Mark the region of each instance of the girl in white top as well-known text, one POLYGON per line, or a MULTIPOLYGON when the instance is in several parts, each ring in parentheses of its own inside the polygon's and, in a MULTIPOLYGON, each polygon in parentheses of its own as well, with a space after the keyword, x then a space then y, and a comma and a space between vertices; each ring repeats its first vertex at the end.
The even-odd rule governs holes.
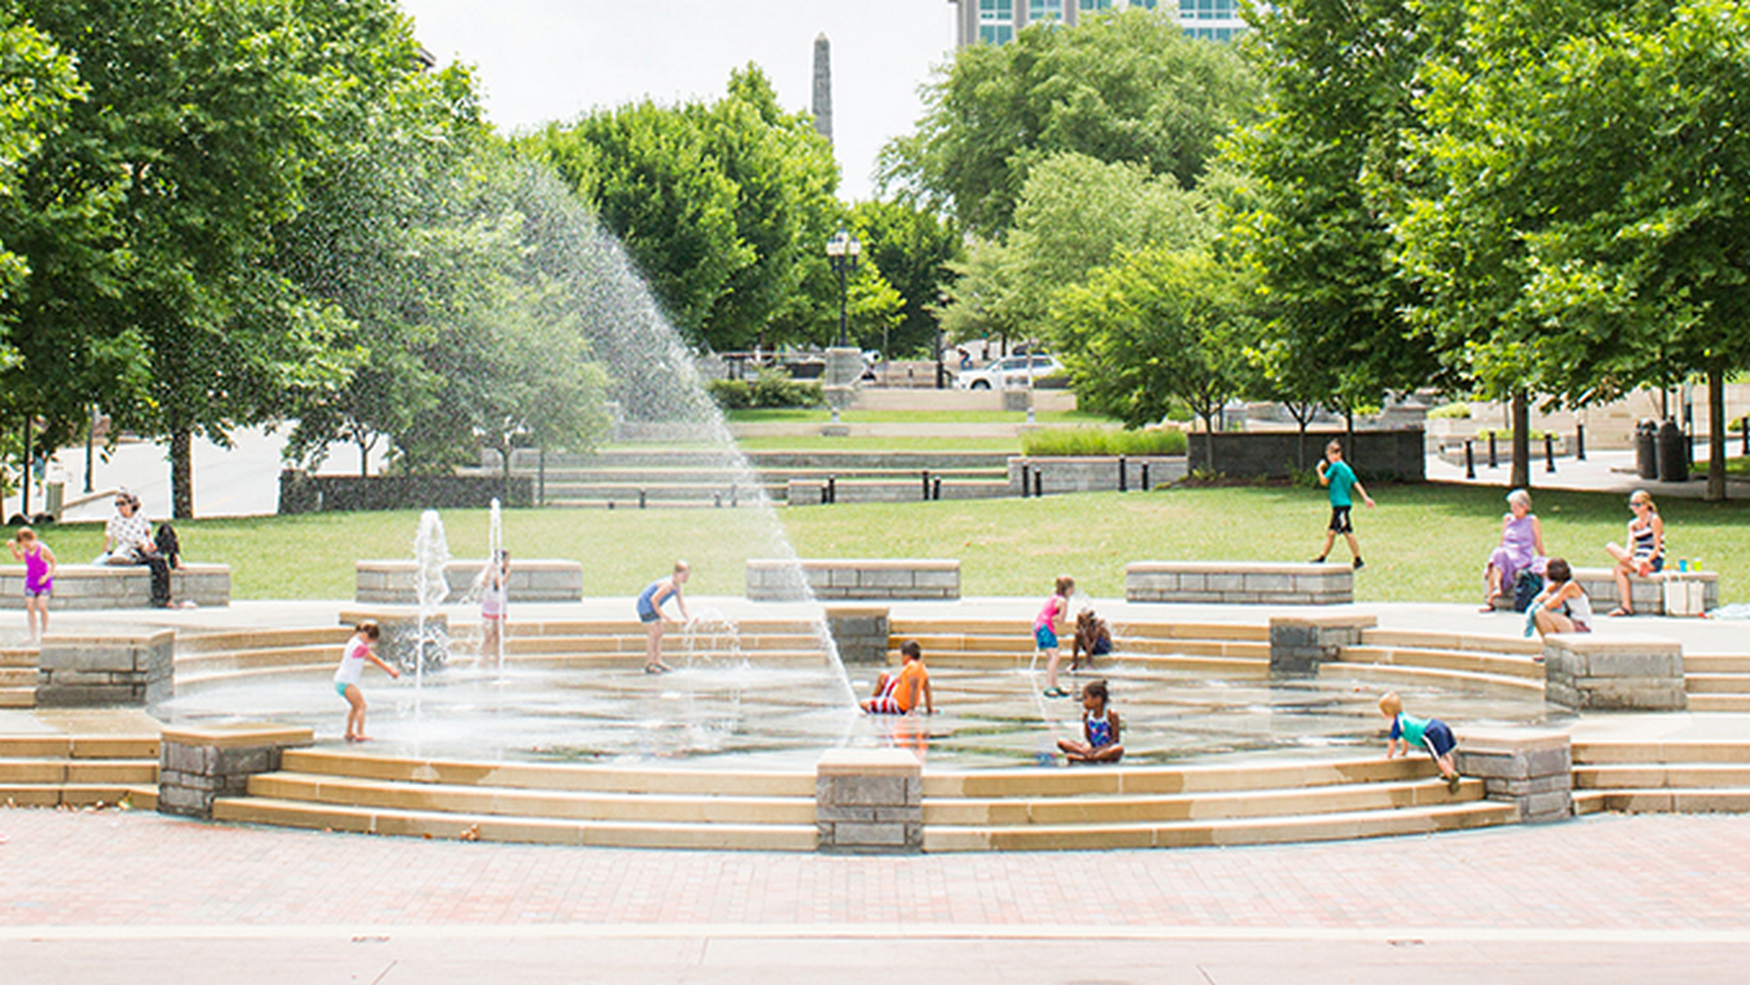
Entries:
POLYGON ((1530 608, 1532 623, 1526 628, 1528 637, 1533 626, 1542 637, 1554 633, 1590 633, 1593 616, 1591 604, 1583 589, 1573 577, 1569 564, 1561 558, 1551 558, 1546 566, 1546 588, 1533 602, 1530 608))
POLYGON ((364 732, 366 704, 359 686, 366 661, 374 664, 394 678, 399 678, 399 671, 376 656, 370 647, 380 639, 380 629, 374 621, 364 621, 357 625, 354 636, 348 640, 339 666, 333 678, 336 690, 349 704, 344 738, 349 742, 361 742, 370 740, 364 732))
POLYGON ((479 594, 483 629, 481 651, 482 657, 499 655, 507 611, 508 551, 499 550, 495 559, 490 562, 479 578, 479 594))

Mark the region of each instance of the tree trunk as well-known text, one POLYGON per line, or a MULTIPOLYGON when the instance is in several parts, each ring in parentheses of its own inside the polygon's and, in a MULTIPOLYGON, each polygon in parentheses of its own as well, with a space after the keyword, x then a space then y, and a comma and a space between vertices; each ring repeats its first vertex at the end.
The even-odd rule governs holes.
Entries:
POLYGON ((171 434, 170 454, 172 469, 171 480, 174 518, 180 520, 193 518, 192 455, 192 434, 188 428, 174 428, 171 434))
POLYGON ((1529 489, 1531 485, 1529 419, 1529 397, 1525 389, 1515 389, 1511 395, 1511 408, 1513 435, 1511 479, 1510 488, 1529 489))
POLYGON ((1716 356, 1709 364, 1707 369, 1709 390, 1708 409, 1710 426, 1708 479, 1705 497, 1707 501, 1723 501, 1727 498, 1726 461, 1727 422, 1724 400, 1725 375, 1723 357, 1716 356))
POLYGON ((370 448, 362 439, 355 442, 361 453, 360 475, 361 479, 368 478, 368 456, 370 448))

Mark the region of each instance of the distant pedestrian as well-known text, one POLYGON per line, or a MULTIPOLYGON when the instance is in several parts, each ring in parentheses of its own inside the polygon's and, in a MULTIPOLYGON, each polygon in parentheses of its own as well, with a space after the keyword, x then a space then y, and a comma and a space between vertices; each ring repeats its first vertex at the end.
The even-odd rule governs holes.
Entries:
POLYGON ((1353 504, 1351 491, 1359 495, 1370 509, 1376 505, 1343 458, 1341 442, 1334 439, 1327 444, 1326 459, 1318 464, 1316 471, 1320 485, 1328 487, 1331 515, 1321 554, 1313 559, 1313 563, 1324 563, 1338 534, 1344 535, 1352 555, 1352 566, 1357 571, 1365 565, 1353 530, 1350 515, 1353 504))
POLYGON ((666 672, 673 669, 661 660, 661 647, 665 618, 661 607, 668 599, 673 598, 683 620, 689 619, 681 588, 690 576, 690 567, 685 560, 676 560, 671 576, 651 582, 637 598, 636 607, 639 618, 647 628, 647 643, 645 672, 651 674, 666 672))
POLYGON ((1057 745, 1070 763, 1114 763, 1120 761, 1124 751, 1121 742, 1122 723, 1117 712, 1111 708, 1107 681, 1098 680, 1086 684, 1082 691, 1083 719, 1083 741, 1060 739, 1057 745))
POLYGON ((32 528, 25 526, 19 528, 7 545, 15 559, 23 561, 26 567, 25 588, 28 633, 31 642, 39 642, 47 630, 47 603, 52 595, 53 579, 57 564, 54 553, 37 536, 32 528))
POLYGON ((1438 718, 1422 719, 1406 714, 1400 698, 1394 691, 1379 698, 1378 708, 1391 721, 1387 757, 1406 756, 1411 745, 1421 746, 1429 753, 1450 791, 1456 792, 1461 779, 1455 765, 1456 740, 1449 726, 1438 718))
POLYGON ((1058 669, 1061 658, 1061 651, 1058 632, 1068 630, 1069 597, 1076 587, 1073 578, 1066 575, 1056 578, 1053 594, 1046 600, 1033 625, 1033 629, 1037 651, 1048 655, 1044 696, 1058 698, 1072 697, 1071 693, 1060 688, 1058 682, 1058 669))
POLYGON ((349 703, 344 737, 347 742, 365 742, 371 739, 364 731, 366 711, 366 703, 359 683, 367 660, 396 679, 400 676, 399 671, 379 658, 371 648, 380 639, 380 629, 377 623, 368 620, 357 624, 354 635, 346 643, 340 664, 333 677, 336 692, 349 703))

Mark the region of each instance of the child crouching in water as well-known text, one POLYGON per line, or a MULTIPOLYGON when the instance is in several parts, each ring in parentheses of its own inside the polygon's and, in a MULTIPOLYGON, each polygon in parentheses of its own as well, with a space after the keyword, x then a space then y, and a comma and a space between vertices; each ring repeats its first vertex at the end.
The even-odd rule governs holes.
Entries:
POLYGON ((875 714, 907 714, 917 706, 921 697, 927 715, 934 713, 932 693, 927 670, 922 663, 921 645, 916 640, 908 640, 901 647, 903 666, 898 674, 890 675, 884 672, 877 679, 871 699, 859 704, 865 712, 875 714))
POLYGON ((1381 697, 1378 703, 1381 712, 1392 722, 1388 742, 1387 759, 1407 754, 1411 744, 1420 745, 1428 751, 1450 791, 1456 792, 1461 779, 1454 762, 1455 738, 1448 725, 1439 719, 1419 719, 1404 713, 1401 698, 1393 691, 1381 697))
POLYGON ((393 678, 399 678, 399 671, 377 657, 371 647, 380 639, 380 629, 375 622, 367 620, 358 624, 353 637, 348 640, 339 666, 333 678, 336 690, 349 704, 344 738, 350 742, 368 741, 369 737, 364 732, 366 705, 359 684, 367 660, 386 672, 393 678))
POLYGON ((1070 763, 1115 763, 1121 759, 1124 751, 1120 742, 1122 725, 1119 715, 1110 707, 1108 685, 1103 679, 1086 684, 1082 692, 1084 741, 1061 739, 1057 744, 1070 763))
POLYGON ((1593 614, 1589 598, 1577 581, 1573 578, 1570 566, 1563 558, 1553 558, 1548 561, 1546 569, 1546 586, 1528 608, 1529 616, 1525 636, 1530 637, 1534 628, 1540 637, 1555 633, 1590 633, 1593 614))

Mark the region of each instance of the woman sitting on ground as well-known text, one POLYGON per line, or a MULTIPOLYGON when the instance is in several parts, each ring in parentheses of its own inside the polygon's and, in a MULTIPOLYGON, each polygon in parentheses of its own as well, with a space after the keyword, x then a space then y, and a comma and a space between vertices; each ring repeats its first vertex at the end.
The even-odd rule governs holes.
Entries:
POLYGON ((1629 616, 1634 614, 1630 576, 1648 577, 1662 570, 1665 554, 1665 534, 1662 520, 1651 496, 1644 490, 1637 490, 1630 496, 1629 505, 1634 514, 1627 527, 1628 548, 1611 542, 1605 548, 1616 562, 1614 574, 1618 589, 1619 605, 1609 616, 1629 616))
POLYGON ((1531 497, 1526 489, 1515 489, 1506 496, 1510 511, 1503 516, 1500 544, 1492 553, 1485 568, 1486 590, 1483 611, 1493 611, 1498 599, 1513 599, 1519 573, 1529 570, 1540 573, 1545 561, 1540 521, 1531 511, 1531 497))

